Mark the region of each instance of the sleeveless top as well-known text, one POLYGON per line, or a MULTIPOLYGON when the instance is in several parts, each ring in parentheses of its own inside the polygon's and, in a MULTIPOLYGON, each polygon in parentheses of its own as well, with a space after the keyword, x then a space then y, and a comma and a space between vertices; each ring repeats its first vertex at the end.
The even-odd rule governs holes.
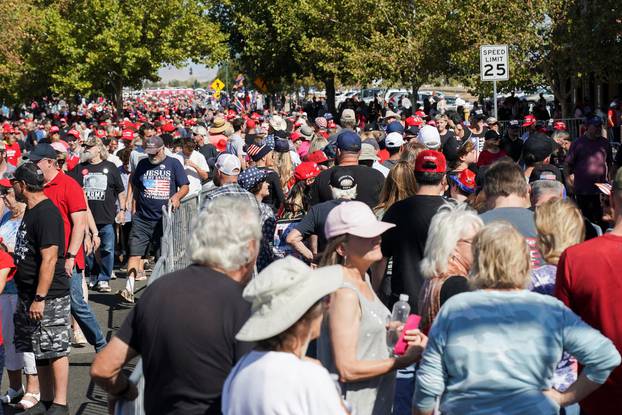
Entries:
MULTIPOLYGON (((353 290, 358 297, 361 313, 357 345, 357 360, 381 360, 389 358, 390 354, 386 342, 386 324, 391 315, 389 311, 374 293, 373 301, 368 299, 351 283, 344 281, 341 287, 353 290)), ((356 415, 390 415, 392 411, 392 405, 394 396, 395 378, 395 371, 375 378, 354 382, 340 383, 341 389, 345 399, 355 410, 356 415)), ((327 316, 324 320, 320 337, 318 341, 318 358, 331 374, 338 374, 333 357, 327 316)), ((364 278, 367 284, 371 289, 368 275, 364 278)))

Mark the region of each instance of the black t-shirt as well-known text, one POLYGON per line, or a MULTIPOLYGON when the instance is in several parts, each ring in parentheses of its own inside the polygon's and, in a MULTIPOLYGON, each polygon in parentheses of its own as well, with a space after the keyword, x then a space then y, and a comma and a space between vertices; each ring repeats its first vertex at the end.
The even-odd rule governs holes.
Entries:
POLYGON ((14 252, 14 257, 17 271, 14 278, 20 295, 30 299, 34 298, 39 280, 39 272, 42 260, 41 249, 54 245, 58 247, 58 258, 55 266, 54 275, 47 297, 56 298, 69 295, 69 279, 64 270, 64 252, 65 242, 63 220, 57 207, 49 199, 45 199, 26 211, 18 231, 14 252))
POLYGON ((502 139, 500 145, 501 149, 505 151, 515 162, 518 162, 522 155, 523 141, 518 137, 514 140, 510 139, 506 134, 502 139))
POLYGON ((266 180, 269 185, 269 195, 264 198, 262 202, 272 207, 275 213, 285 201, 285 197, 280 182, 280 178, 277 172, 270 168, 264 167, 258 167, 258 169, 263 170, 267 172, 266 180))
POLYGON ((441 143, 441 148, 444 148, 445 145, 450 138, 455 137, 455 135, 453 131, 447 130, 444 135, 440 135, 441 143))
POLYGON ((216 147, 212 144, 210 143, 206 143, 197 150, 205 157, 206 161, 210 160, 210 158, 216 158, 218 155, 218 151, 216 147))
POLYGON ((392 302, 396 301, 399 294, 404 293, 409 295, 409 302, 413 313, 417 313, 419 293, 423 282, 423 277, 420 270, 420 262, 423 257, 429 226, 432 218, 436 213, 439 207, 445 203, 445 199, 440 196, 433 196, 415 195, 392 205, 383 217, 383 221, 396 224, 396 226, 383 234, 381 246, 384 257, 393 257, 393 263, 391 283, 392 302))
POLYGON ((372 209, 378 205, 379 197, 385 179, 383 174, 377 170, 363 165, 354 165, 352 166, 336 166, 324 171, 318 175, 311 188, 311 204, 313 205, 333 199, 330 184, 330 179, 332 172, 336 169, 353 177, 357 186, 357 196, 355 200, 361 201, 367 204, 372 209))
POLYGON ((111 162, 105 160, 97 164, 85 163, 79 164, 68 174, 77 181, 84 190, 88 201, 89 207, 92 213, 96 224, 111 224, 115 222, 116 206, 116 202, 119 194, 124 191, 124 186, 118 168, 111 162))
POLYGON ((295 227, 302 235, 305 238, 311 235, 318 235, 318 255, 324 251, 327 242, 325 237, 324 230, 326 219, 331 210, 338 205, 346 201, 345 199, 337 199, 328 201, 312 206, 302 220, 295 227))
POLYGON ((145 412, 152 415, 220 414, 220 398, 225 379, 235 364, 244 354, 252 349, 253 345, 236 341, 235 336, 250 315, 250 305, 242 297, 243 287, 225 275, 200 265, 193 265, 163 277, 149 286, 116 334, 123 341, 142 356, 145 379, 145 412))

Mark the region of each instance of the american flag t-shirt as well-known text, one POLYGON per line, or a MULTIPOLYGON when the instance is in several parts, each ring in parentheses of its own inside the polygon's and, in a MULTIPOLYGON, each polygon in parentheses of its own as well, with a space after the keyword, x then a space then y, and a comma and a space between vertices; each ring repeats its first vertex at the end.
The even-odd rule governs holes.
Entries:
POLYGON ((144 188, 144 197, 150 199, 167 200, 171 194, 171 183, 170 170, 155 169, 146 172, 142 180, 144 188))

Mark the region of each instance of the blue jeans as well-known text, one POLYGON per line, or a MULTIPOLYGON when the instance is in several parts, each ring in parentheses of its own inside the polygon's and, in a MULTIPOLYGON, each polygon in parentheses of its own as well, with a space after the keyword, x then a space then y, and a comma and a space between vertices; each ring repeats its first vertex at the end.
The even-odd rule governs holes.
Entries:
POLYGON ((87 274, 91 279, 91 281, 110 281, 113 269, 114 263, 115 235, 114 224, 97 225, 97 226, 101 243, 99 248, 100 260, 100 264, 96 261, 94 252, 86 257, 86 266, 87 274))
POLYGON ((82 281, 83 277, 81 272, 76 268, 74 268, 73 275, 70 280, 70 288, 71 314, 77 322, 81 329, 85 337, 90 344, 95 346, 96 352, 99 352, 107 343, 96 318, 90 307, 84 299, 82 288, 82 281))
POLYGON ((394 402, 392 415, 408 415, 412 414, 412 405, 415 383, 415 365, 412 365, 406 368, 398 370, 396 376, 396 381, 394 402))

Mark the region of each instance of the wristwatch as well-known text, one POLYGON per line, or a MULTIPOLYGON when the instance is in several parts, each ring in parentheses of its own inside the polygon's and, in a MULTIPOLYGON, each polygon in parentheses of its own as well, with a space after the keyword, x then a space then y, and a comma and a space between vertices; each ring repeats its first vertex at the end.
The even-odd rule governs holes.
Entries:
POLYGON ((65 259, 72 259, 76 258, 76 254, 72 254, 68 252, 65 257, 65 259))
POLYGON ((47 296, 43 296, 36 294, 34 298, 35 303, 36 302, 40 302, 45 301, 46 297, 47 296))

